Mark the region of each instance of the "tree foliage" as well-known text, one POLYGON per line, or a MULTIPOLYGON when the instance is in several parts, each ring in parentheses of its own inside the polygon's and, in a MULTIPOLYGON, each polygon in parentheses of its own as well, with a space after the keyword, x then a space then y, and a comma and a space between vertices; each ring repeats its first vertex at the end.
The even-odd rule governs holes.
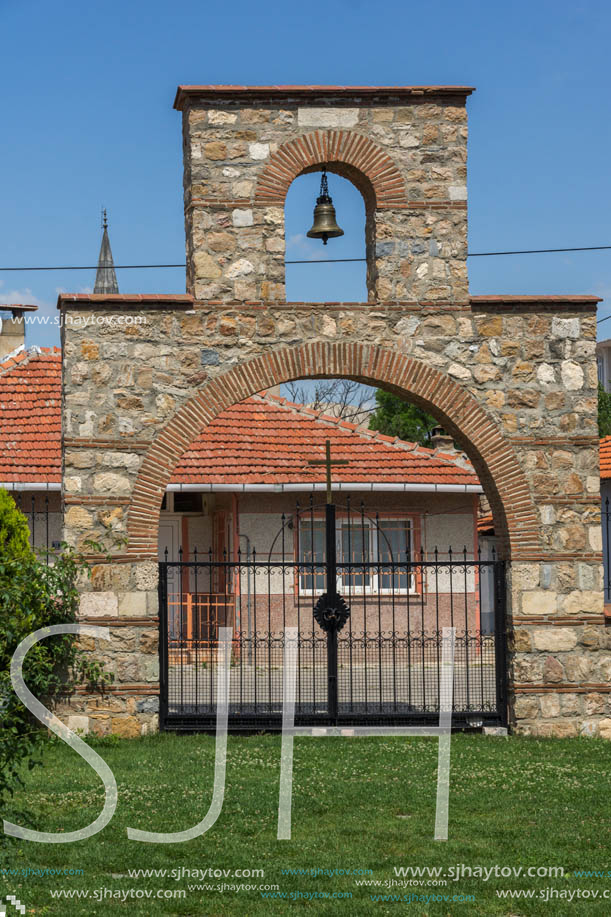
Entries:
MULTIPOLYGON (((0 490, 0 525, 2 529, 2 541, 0 545, 0 799, 21 782, 20 771, 25 764, 31 768, 40 762, 40 749, 46 733, 14 693, 10 677, 11 660, 18 645, 33 631, 49 625, 71 623, 76 620, 79 602, 78 580, 88 568, 83 559, 67 546, 49 562, 49 558, 39 559, 23 538, 28 536, 27 521, 7 492, 0 490)), ((90 684, 103 684, 109 679, 100 666, 78 647, 76 635, 52 636, 36 644, 26 655, 23 667, 25 682, 31 692, 47 706, 61 693, 71 693, 77 682, 84 681, 90 684)))
POLYGON ((439 424, 433 417, 417 406, 402 399, 384 390, 377 389, 375 393, 376 408, 370 416, 369 428, 390 436, 396 436, 401 439, 418 443, 424 446, 430 446, 430 438, 433 428, 439 424))
POLYGON ((26 517, 17 508, 13 499, 6 490, 0 488, 0 558, 6 555, 15 558, 34 554, 29 544, 29 530, 26 517))
POLYGON ((598 424, 599 436, 603 437, 611 435, 611 393, 605 391, 604 387, 599 382, 598 389, 598 424))

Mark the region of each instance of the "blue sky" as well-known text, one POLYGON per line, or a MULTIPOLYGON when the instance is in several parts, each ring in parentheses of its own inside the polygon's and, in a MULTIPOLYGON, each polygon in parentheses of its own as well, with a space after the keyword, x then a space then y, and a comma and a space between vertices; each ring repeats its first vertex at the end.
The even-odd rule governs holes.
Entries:
MULTIPOLYGON (((611 6, 604 2, 445 2, 338 0, 325 5, 235 0, 232 4, 127 0, 41 2, 0 0, 2 135, 0 182, 0 265, 92 264, 96 259, 100 241, 99 212, 103 204, 110 210, 112 248, 117 263, 181 262, 184 258, 180 115, 171 108, 177 83, 473 84, 478 90, 470 99, 469 190, 470 247, 471 251, 611 244, 610 77, 608 62, 611 6)), ((595 293, 605 298, 600 315, 611 314, 611 252, 471 259, 470 280, 472 293, 595 293)), ((288 297, 303 300, 364 298, 364 270, 361 264, 289 268, 288 297)), ((0 273, 0 302, 36 302, 44 314, 53 314, 58 289, 75 292, 92 288, 93 272, 23 273, 0 273)), ((319 256, 323 247, 302 238, 311 223, 316 177, 306 176, 291 190, 287 207, 288 258, 319 256)), ((332 175, 331 189, 346 236, 323 251, 331 257, 362 256, 362 206, 357 194, 332 175)), ((120 271, 121 292, 173 292, 185 290, 182 270, 120 271)), ((28 344, 58 343, 55 329, 29 328, 28 344)), ((611 337, 611 320, 600 328, 611 337)))

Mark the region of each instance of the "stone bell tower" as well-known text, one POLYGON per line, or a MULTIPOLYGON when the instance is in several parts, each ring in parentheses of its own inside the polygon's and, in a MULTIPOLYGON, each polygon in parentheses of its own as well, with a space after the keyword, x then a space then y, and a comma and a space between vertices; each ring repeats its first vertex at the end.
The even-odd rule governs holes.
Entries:
POLYGON ((465 103, 471 87, 255 87, 181 86, 174 105, 183 112, 184 178, 187 246, 187 288, 198 299, 231 301, 284 300, 284 201, 291 182, 301 173, 321 170, 322 165, 352 181, 364 197, 366 212, 367 287, 369 300, 466 301, 468 294, 466 260, 467 244, 466 183, 467 127, 465 103))

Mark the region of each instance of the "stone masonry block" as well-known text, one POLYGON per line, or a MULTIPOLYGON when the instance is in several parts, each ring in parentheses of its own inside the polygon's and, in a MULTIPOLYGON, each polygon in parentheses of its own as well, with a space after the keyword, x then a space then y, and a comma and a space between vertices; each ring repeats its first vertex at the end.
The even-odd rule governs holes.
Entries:
POLYGON ((298 125, 304 127, 352 127, 357 124, 359 115, 359 110, 355 108, 322 108, 308 107, 298 109, 298 125))
POLYGON ((577 644, 578 640, 576 631, 572 628, 548 627, 534 630, 533 634, 533 638, 535 649, 539 651, 549 652, 568 651, 573 649, 577 644))
POLYGON ((71 715, 67 717, 67 722, 66 724, 71 731, 87 735, 90 730, 89 717, 81 715, 71 715))
POLYGON ((525 615, 554 615, 558 609, 558 597, 556 592, 545 590, 527 590, 522 595, 522 613, 525 615))
POLYGON ((122 617, 145 617, 147 614, 147 596, 145 592, 140 591, 138 592, 119 593, 118 598, 118 614, 122 617))
POLYGON ((112 592, 90 592, 81 594, 79 613, 80 618, 97 617, 114 617, 118 616, 118 604, 117 595, 112 592))

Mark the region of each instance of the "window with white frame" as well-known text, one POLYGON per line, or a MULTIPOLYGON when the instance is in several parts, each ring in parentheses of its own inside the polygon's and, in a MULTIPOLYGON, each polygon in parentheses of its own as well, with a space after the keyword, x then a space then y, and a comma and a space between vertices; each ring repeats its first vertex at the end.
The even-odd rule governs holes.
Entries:
MULTIPOLYGON (((413 558, 414 532, 414 520, 406 517, 382 518, 377 521, 367 518, 348 519, 344 517, 338 519, 336 525, 336 542, 338 577, 338 589, 346 594, 395 593, 413 592, 416 588, 416 574, 409 565, 413 558)), ((325 521, 319 518, 307 518, 300 521, 298 537, 299 589, 302 594, 319 594, 326 590, 325 521)))
POLYGON ((305 594, 323 593, 326 585, 325 554, 325 521, 317 519, 309 518, 300 520, 298 539, 298 561, 299 591, 305 594))

